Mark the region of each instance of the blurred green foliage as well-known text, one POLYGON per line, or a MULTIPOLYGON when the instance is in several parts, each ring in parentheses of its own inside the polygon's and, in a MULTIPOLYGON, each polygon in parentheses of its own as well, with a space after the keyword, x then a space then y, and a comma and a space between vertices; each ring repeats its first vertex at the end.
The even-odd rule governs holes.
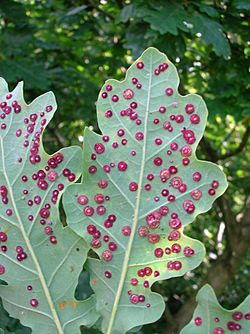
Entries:
MULTIPOLYGON (((58 102, 59 110, 48 128, 44 140, 48 151, 52 152, 63 146, 75 144, 81 145, 84 126, 92 126, 98 132, 95 110, 95 103, 100 88, 106 79, 111 78, 122 79, 129 64, 148 46, 155 46, 165 53, 177 65, 181 81, 179 89, 182 94, 197 93, 203 96, 207 104, 209 112, 209 120, 205 135, 206 145, 201 145, 198 157, 218 161, 224 167, 230 185, 225 197, 229 203, 236 220, 244 213, 250 191, 249 152, 249 136, 250 113, 248 100, 249 96, 248 57, 250 52, 249 31, 249 1, 231 0, 170 1, 160 0, 87 0, 0 0, 0 73, 11 85, 11 89, 19 80, 24 80, 27 103, 49 89, 55 93, 58 102)), ((216 203, 210 212, 197 218, 196 223, 187 228, 187 233, 204 242, 207 250, 207 257, 203 265, 183 278, 176 278, 160 283, 156 288, 161 290, 173 315, 197 289, 212 264, 228 247, 224 229, 227 224, 216 203)), ((233 277, 220 298, 223 305, 227 307, 233 307, 240 303, 250 290, 249 272, 250 268, 250 252, 241 261, 241 265, 237 275, 233 277)), ((4 310, 0 307, 0 333, 29 334, 29 330, 22 327, 19 322, 8 317, 4 310)), ((164 333, 165 320, 164 316, 157 323, 143 327, 140 333, 164 333)), ((77 294, 77 298, 85 298, 90 292, 85 273, 80 279, 77 294)))

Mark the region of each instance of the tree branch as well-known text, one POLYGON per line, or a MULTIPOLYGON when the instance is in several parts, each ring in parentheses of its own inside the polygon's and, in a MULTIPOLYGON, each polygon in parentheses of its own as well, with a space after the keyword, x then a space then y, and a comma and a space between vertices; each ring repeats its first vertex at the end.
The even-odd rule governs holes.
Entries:
POLYGON ((213 147, 209 141, 207 141, 205 137, 203 137, 200 143, 202 149, 205 154, 211 161, 216 163, 219 160, 224 160, 233 156, 237 155, 242 152, 246 145, 250 136, 250 126, 247 126, 244 134, 239 145, 238 146, 235 150, 228 152, 222 155, 220 155, 214 147, 213 147))
POLYGON ((123 8, 123 1, 121 0, 115 0, 116 3, 120 10, 121 9, 123 8))
POLYGON ((210 161, 214 162, 215 163, 219 160, 219 156, 215 148, 213 147, 209 141, 207 141, 205 137, 203 137, 200 143, 202 149, 206 156, 209 157, 210 161))
POLYGON ((56 127, 54 127, 49 124, 48 127, 47 127, 53 137, 55 138, 59 145, 60 146, 64 147, 67 146, 66 140, 65 140, 63 136, 62 137, 58 131, 57 131, 56 127))
POLYGON ((101 13, 108 18, 112 20, 114 20, 114 17, 110 14, 106 12, 101 8, 100 7, 100 6, 96 4, 91 0, 87 0, 87 1, 90 5, 92 7, 97 10, 97 11, 101 13))
POLYGON ((219 156, 219 160, 223 160, 236 155, 242 152, 245 146, 247 145, 248 139, 250 135, 250 126, 247 126, 246 130, 243 136, 239 145, 234 151, 228 152, 223 155, 219 156))

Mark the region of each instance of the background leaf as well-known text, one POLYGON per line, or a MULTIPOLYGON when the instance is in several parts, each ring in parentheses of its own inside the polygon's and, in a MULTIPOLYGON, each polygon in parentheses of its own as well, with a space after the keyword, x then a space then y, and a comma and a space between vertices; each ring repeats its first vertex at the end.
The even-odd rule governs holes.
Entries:
POLYGON ((223 193, 227 185, 223 172, 214 164, 197 160, 195 151, 204 131, 207 115, 205 103, 198 95, 180 96, 177 90, 179 80, 175 66, 164 55, 154 48, 149 48, 143 54, 128 70, 124 81, 108 80, 101 90, 97 104, 98 122, 103 136, 98 135, 86 128, 84 140, 83 183, 70 186, 65 194, 63 201, 69 226, 86 239, 101 259, 89 259, 87 267, 91 275, 91 284, 97 298, 97 309, 103 316, 102 330, 106 333, 124 333, 137 326, 154 321, 160 317, 164 309, 163 298, 149 288, 158 280, 184 275, 188 271, 198 266, 204 257, 204 249, 202 244, 183 235, 183 227, 192 222, 197 215, 208 210, 216 197, 223 193))
POLYGON ((223 334, 230 333, 233 331, 243 334, 249 333, 250 313, 250 296, 247 297, 238 307, 233 310, 227 310, 221 307, 211 286, 206 284, 198 293, 196 298, 198 305, 194 313, 193 319, 191 321, 181 332, 180 334, 197 334, 202 332, 202 334, 223 334))
POLYGON ((144 20, 150 24, 152 29, 157 30, 162 34, 164 34, 168 32, 172 34, 177 35, 178 31, 178 28, 184 31, 188 30, 184 22, 187 18, 187 14, 182 5, 179 5, 175 3, 170 2, 164 6, 159 6, 155 5, 155 7, 151 9, 147 9, 142 11, 142 15, 144 16, 144 20))
POLYGON ((227 59, 231 54, 230 50, 230 46, 228 41, 222 30, 222 26, 217 22, 208 17, 197 12, 196 12, 191 16, 190 21, 193 25, 193 26, 192 30, 196 33, 200 33, 201 35, 201 39, 205 39, 203 40, 208 44, 212 44, 215 50, 215 53, 219 56, 223 56, 227 59))
POLYGON ((12 81, 17 82, 21 77, 25 83, 27 82, 26 86, 30 89, 45 89, 48 87, 49 79, 47 73, 43 71, 43 64, 36 63, 31 61, 27 59, 23 59, 22 61, 18 62, 10 60, 2 61, 0 64, 0 72, 3 77, 8 77, 12 81), (37 73, 40 73, 38 77, 37 73), (32 66, 30 66, 31 64, 32 62, 32 66))
POLYGON ((5 308, 11 316, 19 318, 23 324, 30 327, 37 333, 80 333, 80 325, 92 325, 98 318, 94 308, 95 302, 94 298, 79 302, 74 299, 74 293, 83 262, 86 258, 88 249, 87 244, 67 227, 64 228, 60 222, 58 207, 60 198, 65 188, 79 177, 80 173, 81 150, 77 147, 64 148, 51 156, 44 152, 42 141, 42 134, 56 109, 56 102, 53 93, 49 92, 39 97, 29 105, 24 102, 22 82, 10 94, 6 82, 1 77, 0 84, 1 128, 0 133, 0 187, 1 195, 0 218, 0 239, 1 243, 0 262, 0 277, 9 285, 0 285, 0 294, 5 308))

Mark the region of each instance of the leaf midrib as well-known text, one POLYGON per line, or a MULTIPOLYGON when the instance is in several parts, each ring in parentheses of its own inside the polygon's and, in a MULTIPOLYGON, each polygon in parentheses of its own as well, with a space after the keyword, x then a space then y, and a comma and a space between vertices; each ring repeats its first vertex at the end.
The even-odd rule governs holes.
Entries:
POLYGON ((37 274, 40 281, 47 301, 52 314, 52 315, 58 334, 64 334, 63 328, 62 327, 56 310, 51 296, 48 288, 38 260, 33 249, 33 248, 27 235, 20 216, 17 208, 16 205, 11 185, 9 181, 5 166, 4 153, 3 139, 1 137, 0 139, 0 143, 2 155, 3 173, 6 180, 7 185, 14 211, 18 221, 20 230, 24 240, 27 246, 27 248, 32 258, 36 271, 37 274))
POLYGON ((143 145, 140 175, 138 185, 138 190, 136 199, 136 203, 132 228, 127 250, 125 253, 121 275, 121 278, 118 287, 117 292, 113 306, 108 327, 106 334, 111 334, 116 315, 124 284, 126 277, 129 264, 130 256, 132 249, 134 238, 137 230, 137 226, 139 219, 139 212, 141 197, 142 185, 144 173, 146 156, 147 134, 147 130, 149 111, 149 107, 151 91, 152 73, 152 55, 151 53, 150 62, 149 79, 148 92, 146 110, 145 122, 144 129, 144 141, 143 145))

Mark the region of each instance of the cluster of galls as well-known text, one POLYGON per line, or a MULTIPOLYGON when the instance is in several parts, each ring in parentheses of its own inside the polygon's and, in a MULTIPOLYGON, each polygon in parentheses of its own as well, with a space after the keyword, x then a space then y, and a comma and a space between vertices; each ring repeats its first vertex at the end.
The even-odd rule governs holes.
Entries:
MULTIPOLYGON (((4 254, 5 253, 8 251, 8 248, 6 244, 8 240, 8 236, 7 235, 4 231, 0 231, 0 240, 1 250, 4 254)), ((16 259, 20 262, 21 262, 27 258, 27 254, 24 250, 23 247, 18 245, 17 247, 16 245, 16 259)), ((4 265, 0 264, 0 275, 2 275, 5 273, 5 269, 4 265)))
MULTIPOLYGON (((146 222, 148 226, 140 226, 138 229, 138 235, 141 237, 147 237, 149 242, 153 244, 155 244, 159 242, 161 238, 159 234, 153 233, 149 233, 149 229, 156 229, 160 227, 160 221, 162 217, 167 215, 168 213, 168 207, 166 206, 162 206, 159 210, 147 215, 146 220, 146 222)), ((182 224, 179 218, 177 213, 173 212, 171 215, 171 218, 168 223, 170 228, 174 230, 169 233, 168 239, 170 241, 176 241, 180 239, 181 235, 179 231, 178 231, 182 226, 182 224)))
MULTIPOLYGON (((32 140, 32 144, 29 150, 29 160, 31 164, 36 164, 40 162, 41 161, 41 157, 39 154, 40 139, 42 134, 44 130, 44 127, 46 123, 46 119, 42 117, 44 117, 45 116, 45 112, 50 112, 53 109, 51 105, 47 105, 44 112, 43 110, 40 114, 40 118, 43 118, 40 123, 40 127, 36 132, 35 130, 37 126, 38 116, 38 114, 34 113, 29 116, 24 118, 24 123, 26 126, 26 132, 23 134, 23 131, 20 127, 16 131, 16 137, 21 137, 22 133, 24 138, 23 146, 27 149, 30 145, 30 141, 29 143, 28 139, 31 134, 33 138, 32 140)), ((22 163, 22 159, 21 156, 18 160, 18 162, 22 163)))
POLYGON ((1 199, 3 204, 8 204, 8 191, 6 186, 5 185, 1 185, 3 186, 0 186, 0 191, 1 199))
POLYGON ((154 69, 154 74, 158 76, 159 75, 166 70, 167 70, 168 66, 168 65, 167 63, 163 63, 161 64, 157 67, 154 69))
MULTIPOLYGON (((95 225, 89 224, 87 227, 87 233, 92 236, 91 245, 93 248, 97 249, 101 247, 102 243, 100 239, 102 236, 101 231, 97 229, 95 225)), ((106 261, 111 261, 113 257, 112 253, 117 249, 117 245, 115 242, 111 241, 108 235, 104 235, 102 239, 106 243, 108 248, 102 252, 102 259, 106 261)), ((109 196, 105 196, 102 194, 98 193, 94 196, 94 200, 97 205, 96 213, 101 216, 105 214, 106 208, 102 204, 106 201, 104 200, 109 200, 109 196)), ((77 200, 78 204, 85 206, 83 210, 84 215, 89 217, 94 214, 94 207, 87 205, 89 201, 88 197, 84 195, 78 195, 77 200)), ((112 228, 114 223, 116 222, 116 217, 114 214, 110 214, 104 221, 103 224, 105 228, 112 228)), ((128 225, 126 229, 123 226, 122 233, 125 235, 130 235, 130 228, 128 225)), ((100 180, 98 184, 100 188, 106 187, 107 185, 106 181, 100 180)), ((110 278, 111 277, 105 277, 110 278)))
MULTIPOLYGON (((130 297, 129 299, 131 303, 136 304, 140 302, 145 302, 145 296, 141 294, 140 295, 133 293, 132 294, 132 290, 128 290, 128 295, 130 295, 130 297)), ((138 278, 150 277, 153 273, 153 271, 151 267, 146 267, 139 269, 137 272, 138 278)), ((133 287, 137 286, 139 282, 140 281, 136 278, 131 278, 130 283, 133 287)), ((150 284, 148 280, 147 279, 142 281, 144 282, 142 283, 143 287, 147 289, 148 288, 150 287, 150 284)), ((158 271, 154 271, 154 277, 160 276, 158 271)), ((146 304, 146 307, 150 307, 151 306, 150 304, 146 304)))
MULTIPOLYGON (((226 329, 220 326, 218 326, 214 328, 212 333, 215 334, 226 334, 227 332, 227 330, 231 332, 232 331, 239 331, 243 329, 242 324, 239 323, 243 320, 250 320, 250 313, 247 313, 243 314, 242 312, 238 311, 232 313, 232 320, 229 320, 226 324, 226 329)), ((203 325, 203 320, 201 317, 197 316, 194 320, 195 325, 199 327, 203 325)), ((219 317, 215 317, 214 319, 215 323, 219 323, 220 322, 220 318, 219 317)))
MULTIPOLYGON (((138 234, 140 237, 147 238, 148 242, 153 244, 157 244, 161 239, 160 234, 156 233, 151 233, 150 230, 155 230, 160 228, 161 219, 168 214, 168 209, 166 206, 162 206, 158 211, 153 212, 146 216, 146 222, 147 226, 140 226, 138 229, 138 234)), ((181 235, 179 231, 178 231, 182 226, 181 222, 178 217, 177 213, 172 213, 169 221, 169 225, 173 230, 168 237, 168 241, 176 241, 180 239, 181 235)), ((177 254, 181 252, 182 248, 180 244, 175 242, 171 247, 165 247, 165 249, 158 247, 154 249, 154 256, 157 258, 161 258, 164 256, 168 256, 172 254, 177 254)), ((149 276, 154 275, 154 277, 158 277, 161 273, 157 270, 153 271, 153 269, 149 267, 144 267, 146 268, 138 269, 137 274, 139 279, 145 276, 149 276)), ((170 270, 174 270, 179 271, 182 267, 181 261, 173 261, 175 260, 166 262, 166 269, 170 270)), ((183 253, 185 257, 189 257, 195 254, 194 249, 188 246, 183 249, 183 253)), ((132 278, 130 283, 135 287, 138 283, 138 278, 132 278)), ((149 288, 149 283, 146 279, 143 283, 144 288, 149 288)))
MULTIPOLYGON (((6 244, 4 243, 6 243, 8 239, 7 235, 4 231, 0 231, 0 239, 1 251, 5 253, 8 249, 6 244)), ((5 272, 5 268, 4 266, 0 264, 0 275, 3 275, 5 272)))
MULTIPOLYGON (((37 185, 39 189, 43 190, 47 190, 49 185, 47 181, 46 180, 46 176, 49 182, 55 182, 58 177, 58 173, 55 171, 50 171, 50 169, 56 169, 61 162, 62 162, 64 158, 62 154, 60 153, 56 153, 49 159, 47 164, 44 169, 46 170, 40 170, 35 173, 31 176, 34 181, 37 181, 37 185)), ((56 202, 55 199, 57 199, 58 195, 58 194, 54 196, 54 202, 56 202)), ((60 186, 61 190, 65 187, 62 186, 64 185, 60 186)))
MULTIPOLYGON (((12 99, 12 94, 8 94, 6 97, 6 101, 1 102, 0 104, 0 108, 2 112, 0 115, 1 120, 5 120, 11 113, 12 111, 16 114, 20 113, 21 111, 21 107, 16 100, 11 103, 10 102, 11 97, 12 99)), ((4 122, 2 122, 1 125, 1 129, 4 130, 7 128, 7 124, 4 122)))
MULTIPOLYGON (((39 214, 41 218, 40 221, 41 226, 46 224, 46 220, 50 217, 50 211, 51 207, 49 203, 46 203, 44 207, 40 209, 39 214)), ((56 244, 57 242, 56 236, 52 235, 53 231, 51 225, 53 225, 53 223, 52 221, 48 221, 48 223, 47 223, 49 226, 44 227, 44 232, 50 237, 50 241, 52 244, 56 244)))
MULTIPOLYGON (((130 107, 126 109, 121 110, 120 113, 121 117, 127 117, 132 121, 134 121, 136 125, 140 125, 141 124, 141 120, 138 117, 138 113, 133 110, 137 108, 137 104, 136 102, 132 102, 131 104, 130 102, 130 107)), ((127 90, 125 90, 124 93, 125 94, 127 90)))
POLYGON ((22 246, 16 246, 16 254, 17 252, 16 258, 18 261, 22 261, 26 259, 27 258, 27 254, 24 250, 22 246))
MULTIPOLYGON (((39 170, 32 174, 32 180, 36 182, 38 188, 44 191, 48 189, 50 183, 54 183, 59 177, 58 173, 55 169, 61 164, 64 159, 64 157, 61 153, 57 153, 50 157, 44 170, 39 170)), ((41 225, 46 225, 47 220, 50 216, 50 212, 51 206, 49 203, 45 203, 44 207, 41 208, 39 212, 41 225)), ((60 192, 64 189, 64 183, 59 183, 56 189, 52 190, 51 203, 55 205, 57 203, 60 192)), ((73 182, 77 176, 68 169, 66 168, 62 170, 62 175, 68 179, 68 181, 73 182)), ((57 240, 53 233, 51 226, 47 226, 43 229, 45 233, 51 237, 49 239, 52 244, 56 244, 57 240)), ((40 195, 35 195, 33 199, 29 199, 27 202, 28 206, 32 207, 35 204, 40 206, 42 199, 40 195)), ((23 183, 28 181, 28 177, 23 174, 22 179, 23 183)), ((29 214, 28 219, 30 221, 34 221, 34 216, 29 214)), ((26 188, 22 193, 27 196, 29 192, 26 188)), ((49 221, 48 224, 53 226, 53 222, 49 221)))

